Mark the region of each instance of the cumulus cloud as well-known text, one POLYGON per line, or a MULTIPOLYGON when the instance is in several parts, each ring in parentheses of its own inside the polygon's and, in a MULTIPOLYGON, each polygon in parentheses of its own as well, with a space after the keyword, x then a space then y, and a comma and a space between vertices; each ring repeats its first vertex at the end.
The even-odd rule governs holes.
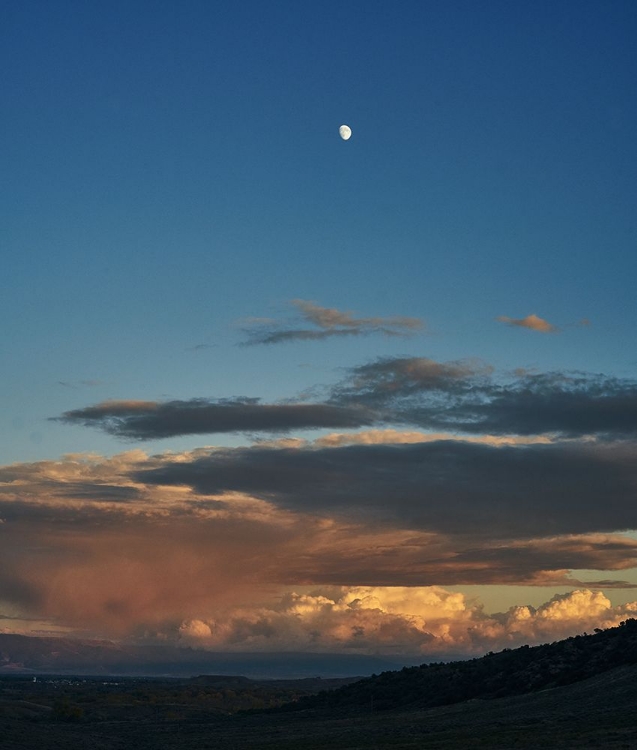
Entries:
POLYGON ((433 655, 482 653, 488 649, 554 640, 598 627, 610 627, 637 613, 637 601, 613 608, 602 592, 584 589, 554 596, 550 601, 536 608, 526 605, 512 607, 508 612, 490 615, 485 613, 480 605, 468 601, 463 594, 450 592, 440 587, 343 587, 338 589, 286 594, 277 603, 255 609, 237 609, 215 619, 183 622, 179 632, 182 643, 213 649, 294 651, 342 651, 433 655))
POLYGON ((284 432, 294 429, 310 429, 344 427, 353 428, 373 423, 374 417, 367 409, 354 405, 342 406, 331 404, 262 404, 256 399, 213 400, 205 399, 192 399, 187 401, 156 402, 152 401, 106 401, 95 405, 69 411, 54 419, 70 424, 96 427, 119 437, 143 440, 194 434, 206 434, 248 431, 284 432))
POLYGON ((514 327, 520 327, 536 331, 542 333, 554 333, 559 330, 557 327, 545 320, 534 314, 530 314, 523 318, 517 319, 506 316, 499 316, 496 320, 498 321, 514 327))
POLYGON ((400 316, 356 318, 352 312, 323 307, 313 302, 299 299, 295 299, 290 302, 298 311, 301 325, 309 323, 315 328, 299 327, 299 322, 293 321, 289 325, 267 319, 262 324, 248 330, 248 344, 271 344, 294 341, 322 340, 334 337, 367 335, 377 333, 389 336, 403 336, 412 334, 423 327, 422 321, 417 318, 400 316))

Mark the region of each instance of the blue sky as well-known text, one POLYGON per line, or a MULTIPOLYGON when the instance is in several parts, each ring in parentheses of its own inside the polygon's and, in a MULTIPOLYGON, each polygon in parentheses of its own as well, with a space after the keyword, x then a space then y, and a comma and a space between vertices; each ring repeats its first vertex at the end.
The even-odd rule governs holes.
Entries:
MULTIPOLYGON (((506 381, 518 367, 532 373, 580 372, 618 379, 631 394, 637 368, 634 345, 637 214, 637 96, 637 8, 633 2, 322 2, 52 2, 6 2, 0 12, 2 111, 0 122, 0 239, 3 261, 0 307, 4 321, 0 402, 0 449, 3 465, 60 460, 66 453, 94 453, 105 459, 132 448, 150 453, 190 451, 207 445, 242 447, 274 433, 228 431, 121 440, 103 421, 88 426, 84 415, 60 422, 52 419, 112 400, 155 402, 257 398, 268 404, 338 400, 334 387, 367 363, 414 358, 438 362, 479 361, 506 381), (245 346, 252 330, 330 330, 317 323, 323 309, 352 314, 343 334, 245 346), (422 326, 386 335, 378 329, 395 317, 416 318, 422 326), (337 134, 340 123, 350 124, 354 135, 345 143, 337 134), (539 317, 549 332, 533 329, 530 315, 539 317)), ((383 418, 384 428, 415 429, 404 411, 383 418)), ((335 431, 306 425, 284 436, 311 439, 335 431)))

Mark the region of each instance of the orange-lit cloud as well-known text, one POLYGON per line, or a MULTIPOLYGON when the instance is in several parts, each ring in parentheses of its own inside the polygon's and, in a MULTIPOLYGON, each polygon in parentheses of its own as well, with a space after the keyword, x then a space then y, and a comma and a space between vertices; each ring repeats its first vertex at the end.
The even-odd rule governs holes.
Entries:
POLYGON ((404 431, 392 429, 368 430, 358 432, 334 433, 316 439, 313 444, 320 447, 331 447, 349 445, 413 444, 446 440, 459 440, 474 443, 481 443, 491 445, 547 444, 554 441, 548 436, 487 435, 475 436, 465 435, 461 436, 451 433, 428 433, 417 431, 404 431))
POLYGON ((299 341, 317 341, 335 337, 380 334, 387 336, 404 336, 414 333, 423 327, 423 321, 417 318, 401 316, 356 318, 351 311, 342 311, 335 308, 326 308, 311 301, 295 299, 290 302, 297 309, 301 319, 287 324, 269 319, 253 319, 249 321, 253 326, 246 331, 249 337, 246 344, 272 344, 299 341), (314 328, 302 328, 298 326, 310 323, 314 328))
POLYGON ((531 314, 523 318, 517 319, 506 316, 497 316, 497 320, 511 326, 526 328, 532 330, 543 333, 554 333, 559 330, 557 327, 545 320, 534 314, 531 314))
MULTIPOLYGON (((145 472, 191 470, 212 455, 241 463, 242 451, 208 448, 180 454, 149 455, 136 450, 106 459, 95 455, 71 455, 60 460, 0 466, 0 613, 49 623, 49 627, 103 635, 128 635, 149 632, 175 633, 180 624, 202 621, 214 637, 234 638, 238 631, 232 623, 240 616, 245 632, 253 632, 251 622, 264 623, 259 612, 286 590, 309 596, 308 587, 319 587, 327 601, 325 644, 342 642, 349 627, 367 633, 366 649, 390 632, 396 644, 420 642, 422 628, 404 616, 426 618, 429 636, 443 637, 431 624, 436 612, 468 611, 455 594, 443 593, 441 586, 466 584, 595 585, 595 581, 579 581, 568 572, 573 569, 604 570, 605 586, 621 586, 621 573, 614 581, 607 571, 622 571, 637 566, 637 541, 619 534, 582 533, 530 536, 521 522, 519 535, 502 535, 500 497, 496 495, 479 534, 461 517, 445 531, 426 521, 427 513, 417 507, 387 524, 385 509, 396 501, 390 489, 380 497, 385 502, 352 514, 328 505, 307 506, 300 491, 295 502, 278 503, 277 496, 236 489, 209 495, 186 483, 145 483, 145 472)), ((326 450, 338 462, 339 448, 284 448, 258 452, 261 461, 276 450, 286 459, 295 454, 307 462, 302 471, 318 480, 311 456, 326 450)), ((561 509, 565 519, 586 512, 577 496, 572 506, 561 509)), ((294 623, 288 605, 276 609, 275 623, 294 623)), ((509 625, 498 620, 488 626, 506 642, 509 625)), ((185 626, 185 637, 208 637, 204 626, 185 626)), ((294 599, 295 612, 300 615, 302 607, 317 608, 316 600, 294 599)), ((273 468, 278 483, 288 481, 286 492, 294 490, 286 471, 273 468)), ((613 518, 613 507, 604 505, 604 519, 613 518)), ((276 643, 254 637, 249 643, 276 643)), ((345 481, 341 488, 345 503, 348 490, 345 481)), ((543 525, 552 523, 547 511, 543 525)))
POLYGON ((343 587, 339 589, 318 589, 304 594, 293 592, 282 596, 278 602, 257 608, 237 608, 216 619, 183 621, 179 629, 180 639, 184 644, 212 649, 294 651, 347 651, 368 653, 441 654, 478 654, 493 648, 551 641, 598 627, 612 627, 628 617, 637 616, 637 601, 614 607, 601 592, 583 589, 556 596, 538 608, 525 605, 515 606, 501 614, 488 614, 477 604, 466 599, 463 594, 450 592, 440 587, 397 588, 385 587, 343 587))

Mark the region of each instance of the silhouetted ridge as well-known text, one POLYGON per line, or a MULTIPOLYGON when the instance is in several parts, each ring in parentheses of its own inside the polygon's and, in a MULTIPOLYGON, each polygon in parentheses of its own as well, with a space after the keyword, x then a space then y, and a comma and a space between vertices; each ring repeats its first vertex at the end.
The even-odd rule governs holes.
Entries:
POLYGON ((320 709, 372 711, 401 708, 422 709, 451 704, 471 699, 488 699, 521 694, 569 684, 589 678, 619 666, 637 664, 637 620, 630 619, 609 630, 598 630, 592 635, 580 635, 549 644, 508 649, 470 660, 447 663, 425 664, 382 673, 333 691, 303 698, 294 704, 287 704, 278 710, 320 709))

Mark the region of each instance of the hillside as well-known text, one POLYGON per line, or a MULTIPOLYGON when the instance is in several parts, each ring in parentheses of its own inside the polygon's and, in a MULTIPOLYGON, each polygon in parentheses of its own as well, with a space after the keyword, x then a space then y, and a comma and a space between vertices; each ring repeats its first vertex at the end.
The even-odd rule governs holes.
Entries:
MULTIPOLYGON (((217 701, 223 697, 225 680, 217 677, 191 680, 143 681, 127 677, 124 682, 38 680, 35 684, 27 677, 4 677, 0 682, 6 689, 0 703, 0 737, 3 750, 57 750, 71 746, 75 750, 190 750, 194 747, 242 750, 416 750, 456 750, 460 748, 519 749, 534 750, 538 748, 592 750, 625 750, 637 747, 637 665, 618 667, 570 685, 491 700, 471 700, 437 708, 379 711, 371 704, 366 711, 312 710, 282 713, 267 712, 229 715, 217 709, 217 701)), ((238 690, 224 693, 234 704, 241 695, 238 690)), ((284 693, 286 686, 272 686, 275 692, 284 693)))
POLYGON ((631 619, 614 628, 535 647, 524 646, 513 650, 507 650, 471 660, 441 664, 426 664, 372 676, 332 692, 323 692, 277 710, 295 711, 307 709, 329 709, 333 711, 361 711, 397 709, 423 709, 454 704, 472 699, 490 699, 518 695, 571 684, 602 674, 614 668, 637 664, 637 620, 631 619))

